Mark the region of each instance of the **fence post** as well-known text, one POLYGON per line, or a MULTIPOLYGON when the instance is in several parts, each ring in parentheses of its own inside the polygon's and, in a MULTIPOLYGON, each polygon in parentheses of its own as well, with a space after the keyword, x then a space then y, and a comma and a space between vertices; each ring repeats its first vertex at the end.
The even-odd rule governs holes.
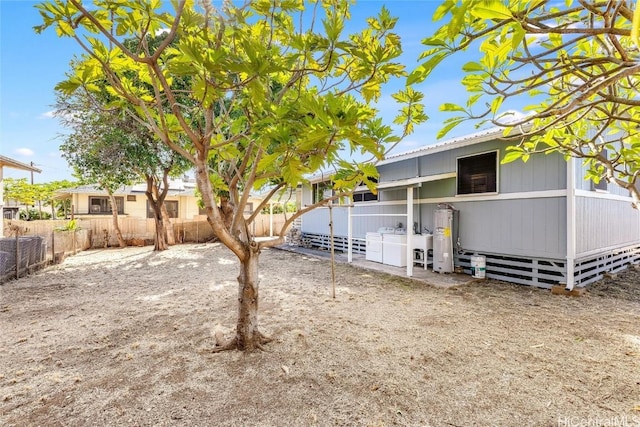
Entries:
POLYGON ((52 231, 51 238, 51 246, 52 258, 52 263, 55 263, 55 231, 52 231))
POLYGON ((20 279, 20 260, 19 241, 19 233, 17 230, 16 233, 16 279, 20 279))

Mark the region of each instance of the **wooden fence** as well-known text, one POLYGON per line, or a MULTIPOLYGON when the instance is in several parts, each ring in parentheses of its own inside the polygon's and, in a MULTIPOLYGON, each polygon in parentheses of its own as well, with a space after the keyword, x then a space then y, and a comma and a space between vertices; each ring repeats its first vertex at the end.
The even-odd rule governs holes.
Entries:
MULTIPOLYGON (((65 220, 48 220, 26 221, 13 220, 4 222, 6 236, 12 235, 10 228, 22 228, 22 235, 40 236, 47 239, 47 245, 51 253, 63 251, 67 253, 84 249, 118 245, 111 216, 99 218, 76 218, 80 230, 73 234, 65 234, 54 230, 64 227, 69 222, 65 220), (54 243, 56 247, 53 252, 54 243)), ((213 232, 204 215, 190 220, 172 219, 176 242, 205 242, 213 239, 213 232)), ((125 240, 134 244, 153 244, 155 233, 155 223, 153 219, 132 218, 121 216, 118 220, 119 227, 125 240)), ((273 235, 278 235, 284 224, 285 220, 284 214, 275 214, 271 217, 267 214, 259 214, 251 225, 253 234, 257 237, 273 235)))

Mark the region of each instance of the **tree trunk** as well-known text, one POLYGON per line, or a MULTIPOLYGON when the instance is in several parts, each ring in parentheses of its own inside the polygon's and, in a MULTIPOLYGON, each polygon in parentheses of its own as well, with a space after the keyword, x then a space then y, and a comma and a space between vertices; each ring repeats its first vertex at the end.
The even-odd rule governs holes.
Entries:
POLYGON ((167 246, 171 246, 176 244, 174 228, 165 205, 163 202, 161 209, 164 226, 166 240, 167 246))
POLYGON ((115 197, 113 194, 109 194, 111 205, 113 224, 114 230, 120 247, 123 248, 127 246, 127 244, 122 235, 121 231, 119 227, 118 216, 118 210, 115 197))
POLYGON ((224 196, 220 196, 220 209, 223 217, 224 225, 228 231, 230 230, 232 225, 234 212, 234 205, 230 202, 229 198, 224 196))
POLYGON ((238 277, 238 296, 239 306, 236 335, 236 344, 238 350, 251 351, 257 348, 262 348, 262 344, 268 340, 258 331, 258 286, 259 288, 258 267, 259 253, 255 248, 251 248, 248 256, 244 262, 241 262, 240 269, 240 273, 238 277))
POLYGON ((155 232, 154 247, 154 251, 160 251, 167 250, 168 248, 167 242, 165 238, 166 233, 165 226, 162 215, 154 214, 155 226, 155 232))
MULTIPOLYGON (((155 178, 151 175, 147 175, 146 178, 147 184, 147 188, 145 193, 149 204, 151 206, 155 223, 155 228, 154 251, 162 251, 168 249, 165 225, 163 218, 162 208, 165 196, 167 191, 166 188, 160 193, 157 186, 156 187, 155 178)), ((166 181, 164 185, 168 185, 166 181)))
POLYGON ((155 223, 155 232, 154 247, 154 251, 162 251, 168 249, 167 241, 165 237, 166 235, 165 225, 163 217, 160 206, 158 206, 158 201, 153 198, 150 192, 147 192, 147 195, 149 203, 152 208, 153 215, 155 223))

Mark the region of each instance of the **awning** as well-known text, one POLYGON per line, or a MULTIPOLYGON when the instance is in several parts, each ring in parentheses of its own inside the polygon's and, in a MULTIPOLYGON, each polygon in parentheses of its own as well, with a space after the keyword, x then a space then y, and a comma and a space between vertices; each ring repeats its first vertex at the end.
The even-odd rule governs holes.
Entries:
POLYGON ((378 189, 405 188, 408 187, 415 187, 420 186, 422 183, 457 177, 456 176, 456 172, 451 172, 447 173, 430 175, 411 178, 399 180, 380 182, 376 185, 378 189))
POLYGON ((35 172, 39 173, 43 172, 41 170, 30 165, 25 163, 20 162, 4 156, 0 156, 0 167, 8 167, 16 169, 35 172))

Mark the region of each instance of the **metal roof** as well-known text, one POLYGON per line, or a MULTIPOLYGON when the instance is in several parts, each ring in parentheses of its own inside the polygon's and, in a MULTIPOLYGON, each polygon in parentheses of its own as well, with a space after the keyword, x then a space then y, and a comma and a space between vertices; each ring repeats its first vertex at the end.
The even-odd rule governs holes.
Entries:
POLYGON ((8 167, 16 169, 34 172, 41 173, 41 169, 35 167, 25 163, 0 155, 0 167, 8 167))
MULTIPOLYGON (((59 190, 55 193, 59 194, 63 197, 73 194, 107 194, 106 190, 99 189, 98 186, 92 185, 82 185, 72 188, 59 190)), ((146 190, 146 185, 134 185, 132 186, 123 186, 114 191, 114 195, 143 194, 146 190)), ((176 189, 170 188, 166 196, 195 196, 195 189, 187 187, 182 189, 176 189)))
POLYGON ((453 138, 437 143, 420 147, 416 149, 393 155, 388 156, 377 164, 380 165, 392 163, 425 155, 449 150, 492 140, 498 138, 503 138, 505 129, 498 127, 491 128, 459 137, 453 138))

